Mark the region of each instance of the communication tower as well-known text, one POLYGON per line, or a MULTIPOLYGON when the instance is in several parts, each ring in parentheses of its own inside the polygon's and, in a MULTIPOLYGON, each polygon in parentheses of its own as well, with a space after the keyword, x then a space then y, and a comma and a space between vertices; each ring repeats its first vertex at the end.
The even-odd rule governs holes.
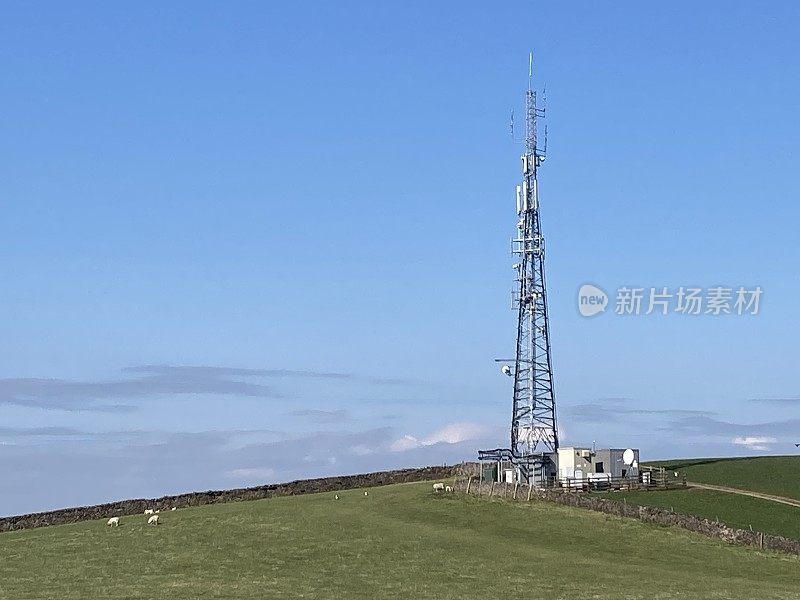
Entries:
POLYGON ((545 159, 547 133, 545 128, 543 144, 538 143, 537 121, 545 116, 545 107, 537 107, 537 93, 532 86, 532 56, 530 54, 528 84, 526 99, 524 153, 521 157, 522 180, 516 191, 517 232, 512 241, 512 252, 515 256, 516 288, 512 294, 514 308, 518 315, 515 359, 504 361, 502 372, 513 378, 513 401, 509 448, 479 451, 481 463, 498 466, 497 477, 543 486, 554 474, 555 466, 552 457, 559 447, 553 379, 544 263, 545 245, 541 228, 538 186, 538 171, 545 159))

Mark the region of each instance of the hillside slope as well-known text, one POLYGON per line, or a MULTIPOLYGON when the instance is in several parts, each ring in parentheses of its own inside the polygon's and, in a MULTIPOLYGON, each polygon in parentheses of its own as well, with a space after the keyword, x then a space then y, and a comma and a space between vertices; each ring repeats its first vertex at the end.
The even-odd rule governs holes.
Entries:
POLYGON ((648 464, 655 466, 663 466, 670 470, 675 470, 686 477, 688 481, 733 487, 797 499, 800 499, 800 456, 768 456, 762 457, 689 459, 682 460, 662 461, 648 464))
POLYGON ((123 518, 121 527, 110 529, 100 520, 0 534, 0 599, 47 598, 178 598, 503 598, 795 598, 800 587, 800 558, 738 548, 677 529, 661 529, 632 520, 546 503, 516 505, 445 494, 433 494, 429 482, 377 488, 339 492, 339 500, 327 493, 207 506, 162 513, 163 526, 147 527, 144 515, 123 518))
POLYGON ((609 497, 617 500, 624 498, 630 503, 663 508, 724 523, 734 528, 745 529, 752 528, 753 530, 793 539, 800 540, 800 510, 799 508, 762 499, 719 491, 696 488, 681 488, 668 490, 616 492, 609 497))

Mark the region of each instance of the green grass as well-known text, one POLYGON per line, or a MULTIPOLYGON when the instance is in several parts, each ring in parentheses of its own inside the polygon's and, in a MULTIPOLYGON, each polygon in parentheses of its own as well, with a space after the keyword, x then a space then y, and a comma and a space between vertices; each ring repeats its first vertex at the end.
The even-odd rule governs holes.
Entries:
POLYGON ((764 457, 677 460, 654 462, 647 465, 663 466, 671 470, 677 470, 686 476, 688 481, 733 487, 792 498, 800 500, 800 456, 771 456, 764 457))
POLYGON ((736 528, 747 529, 751 526, 755 530, 800 540, 800 508, 751 497, 731 493, 689 488, 660 491, 638 491, 614 493, 607 497, 617 500, 624 498, 630 503, 672 509, 680 513, 696 515, 701 517, 719 521, 736 528))
POLYGON ((646 599, 798 598, 800 587, 800 558, 736 547, 675 528, 662 528, 604 514, 547 503, 515 504, 456 495, 433 494, 429 482, 370 489, 368 498, 359 490, 341 492, 337 502, 330 493, 192 508, 162 514, 162 526, 146 527, 144 515, 123 518, 121 527, 112 529, 97 521, 0 534, 0 598, 18 600, 34 598, 80 599, 319 598, 325 599, 380 598, 543 598, 646 599))

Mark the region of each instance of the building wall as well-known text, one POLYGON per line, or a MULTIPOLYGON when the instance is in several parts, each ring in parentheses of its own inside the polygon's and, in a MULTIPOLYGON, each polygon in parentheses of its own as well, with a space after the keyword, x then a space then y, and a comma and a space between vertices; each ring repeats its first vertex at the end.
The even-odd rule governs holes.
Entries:
MULTIPOLYGON (((588 478, 589 474, 598 473, 598 468, 602 468, 602 472, 608 474, 612 477, 637 476, 640 471, 624 464, 623 459, 624 449, 600 449, 593 453, 590 448, 578 447, 564 447, 558 449, 557 460, 557 470, 559 478, 588 478)), ((639 450, 634 448, 635 460, 638 466, 639 460, 639 450)))
POLYGON ((586 478, 589 473, 593 472, 592 467, 591 449, 579 447, 566 447, 558 449, 558 478, 586 478))
MULTIPOLYGON (((593 472, 598 472, 599 463, 602 463, 602 472, 606 473, 614 477, 624 477, 630 475, 638 476, 638 470, 624 464, 623 459, 623 455, 626 449, 603 449, 597 451, 593 459, 593 472)), ((639 461, 639 449, 634 449, 635 460, 637 465, 639 461)))

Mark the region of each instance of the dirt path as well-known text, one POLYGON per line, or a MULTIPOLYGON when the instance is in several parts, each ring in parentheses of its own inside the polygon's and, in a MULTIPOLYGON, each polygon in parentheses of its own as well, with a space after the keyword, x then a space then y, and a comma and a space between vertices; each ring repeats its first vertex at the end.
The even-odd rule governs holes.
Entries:
POLYGON ((779 496, 772 495, 753 491, 724 486, 713 485, 687 481, 687 486, 698 488, 731 493, 759 498, 800 508, 800 500, 779 496))

